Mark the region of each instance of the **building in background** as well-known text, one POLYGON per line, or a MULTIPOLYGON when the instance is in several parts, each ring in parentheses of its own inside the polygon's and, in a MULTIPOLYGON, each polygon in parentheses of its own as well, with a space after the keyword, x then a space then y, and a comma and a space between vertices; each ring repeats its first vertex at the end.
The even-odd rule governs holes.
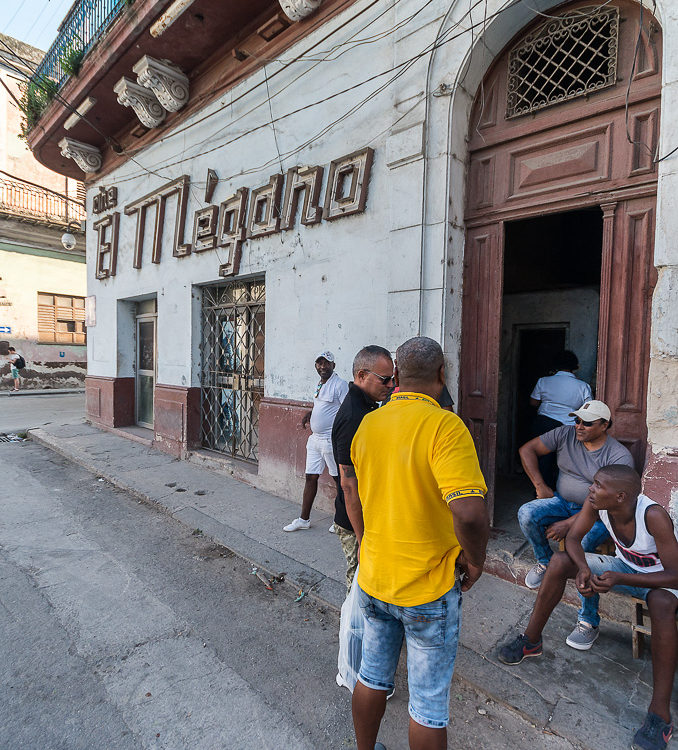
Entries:
MULTIPOLYGON (((84 233, 81 226, 85 218, 84 187, 81 181, 58 174, 39 163, 21 138, 23 85, 43 58, 44 53, 10 37, 0 35, 0 260, 0 340, 9 342, 25 357, 27 365, 21 373, 22 388, 50 388, 83 386, 86 373, 86 342, 85 317, 86 273, 84 233), (75 245, 68 249, 63 246, 61 237, 68 231, 75 237, 75 245)), ((0 388, 9 390, 13 385, 5 359, 0 356, 0 388)))
POLYGON ((60 97, 45 105, 27 139, 39 161, 64 175, 85 180, 88 187, 88 292, 95 301, 96 326, 88 328, 87 410, 92 421, 114 427, 141 425, 152 442, 175 455, 220 456, 264 489, 296 494, 303 479, 304 432, 298 425, 315 387, 314 357, 327 347, 337 355, 337 371, 347 377, 354 352, 374 342, 393 350, 410 335, 427 334, 444 345, 449 387, 478 447, 497 524, 515 516, 517 474, 515 456, 529 420, 528 395, 558 349, 574 349, 597 396, 614 410, 613 434, 631 449, 650 495, 668 507, 678 504, 678 307, 672 302, 678 281, 678 130, 678 18, 666 0, 657 0, 654 14, 634 0, 605 2, 400 0, 192 0, 75 2, 33 81, 58 86, 60 97))

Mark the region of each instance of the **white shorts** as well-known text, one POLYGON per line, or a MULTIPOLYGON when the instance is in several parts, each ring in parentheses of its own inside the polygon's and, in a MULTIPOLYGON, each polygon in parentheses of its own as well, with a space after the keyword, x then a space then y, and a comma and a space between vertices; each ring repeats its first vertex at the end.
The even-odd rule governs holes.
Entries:
POLYGON ((338 470, 334 459, 331 440, 330 438, 322 438, 312 433, 308 439, 306 449, 306 462, 305 473, 321 475, 326 465, 330 475, 334 477, 338 476, 338 470))

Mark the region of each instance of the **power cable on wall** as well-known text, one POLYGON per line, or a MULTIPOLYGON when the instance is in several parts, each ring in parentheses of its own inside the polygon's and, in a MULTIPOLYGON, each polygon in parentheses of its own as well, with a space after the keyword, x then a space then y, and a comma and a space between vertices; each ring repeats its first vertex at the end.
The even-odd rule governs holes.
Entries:
MULTIPOLYGON (((294 149, 282 155, 284 159, 297 153, 326 133, 349 116, 357 111, 404 74, 416 62, 444 44, 449 43, 470 30, 464 29, 458 34, 450 36, 451 32, 461 24, 468 12, 444 33, 442 38, 430 43, 419 53, 405 61, 372 76, 360 82, 289 112, 274 118, 275 123, 313 107, 320 105, 395 71, 399 71, 390 80, 376 89, 338 118, 324 127, 321 131, 294 149)), ((178 165, 188 158, 197 158, 229 145, 249 135, 257 130, 267 127, 271 124, 269 121, 248 130, 216 146, 169 163, 163 163, 163 169, 178 165)), ((223 128, 209 136, 197 146, 208 141, 213 141, 218 134, 246 116, 262 104, 257 105, 223 128)), ((252 169, 232 175, 233 178, 238 175, 258 172, 270 165, 275 159, 252 169)), ((119 184, 139 178, 144 172, 138 172, 120 179, 119 184)), ((476 0, 474 7, 488 0, 476 0)), ((506 10, 505 8, 492 15, 498 15, 506 10)), ((514 0, 513 5, 518 4, 522 0, 514 0)))

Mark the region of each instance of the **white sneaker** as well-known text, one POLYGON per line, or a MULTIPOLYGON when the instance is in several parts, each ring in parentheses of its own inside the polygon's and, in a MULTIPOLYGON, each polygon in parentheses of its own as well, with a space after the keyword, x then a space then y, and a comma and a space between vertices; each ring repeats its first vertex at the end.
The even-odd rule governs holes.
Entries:
POLYGON ((289 524, 283 527, 283 530, 287 532, 293 532, 299 530, 308 530, 310 527, 310 520, 305 520, 299 517, 294 520, 289 524))
POLYGON ((337 533, 336 528, 334 523, 333 522, 329 529, 328 528, 329 533, 335 534, 337 533))

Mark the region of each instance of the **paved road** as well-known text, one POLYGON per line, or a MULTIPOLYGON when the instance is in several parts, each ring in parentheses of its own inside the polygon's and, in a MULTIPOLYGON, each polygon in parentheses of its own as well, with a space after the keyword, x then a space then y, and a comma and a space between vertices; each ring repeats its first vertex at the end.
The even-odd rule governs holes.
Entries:
POLYGON ((85 404, 85 393, 80 393, 72 394, 3 396, 0 399, 0 433, 5 434, 42 426, 53 422, 66 423, 78 421, 84 416, 85 404))
MULTIPOLYGON (((272 593, 265 590, 246 563, 170 518, 39 445, 30 443, 0 444, 0 469, 6 490, 0 496, 0 719, 2 750, 70 750, 150 748, 224 750, 343 750, 354 747, 348 692, 334 685, 338 624, 335 616, 307 598, 295 603, 296 592, 282 584, 272 593)), ((449 747, 559 749, 574 747, 561 738, 541 733, 521 718, 455 682, 449 747)), ((404 750, 406 743, 406 687, 400 675, 397 694, 389 704, 381 738, 390 750, 404 750)))

